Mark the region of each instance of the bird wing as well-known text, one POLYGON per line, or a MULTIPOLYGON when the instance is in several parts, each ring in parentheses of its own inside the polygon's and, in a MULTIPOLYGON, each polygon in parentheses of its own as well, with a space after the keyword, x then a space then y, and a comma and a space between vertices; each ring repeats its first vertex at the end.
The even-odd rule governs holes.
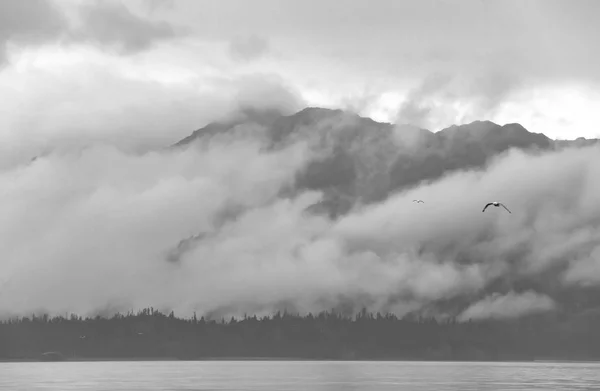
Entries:
POLYGON ((494 203, 490 202, 486 204, 482 211, 483 213, 487 208, 488 207, 494 203))
POLYGON ((512 213, 504 204, 500 203, 500 205, 506 209, 509 213, 512 213))

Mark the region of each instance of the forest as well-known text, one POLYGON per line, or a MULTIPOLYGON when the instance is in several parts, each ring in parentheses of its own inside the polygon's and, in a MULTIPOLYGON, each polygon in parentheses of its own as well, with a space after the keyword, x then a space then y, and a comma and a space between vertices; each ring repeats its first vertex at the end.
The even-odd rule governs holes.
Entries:
POLYGON ((131 360, 158 359, 181 360, 236 359, 357 360, 414 360, 527 361, 537 359, 594 360, 600 357, 600 329, 594 317, 584 317, 575 322, 557 315, 538 315, 515 320, 493 320, 458 322, 454 319, 439 321, 434 318, 405 319, 389 314, 361 312, 353 316, 345 316, 333 311, 303 316, 284 312, 262 317, 250 316, 229 319, 181 318, 149 308, 136 313, 116 314, 111 317, 47 316, 35 316, 9 319, 0 323, 0 361, 34 360, 131 360))

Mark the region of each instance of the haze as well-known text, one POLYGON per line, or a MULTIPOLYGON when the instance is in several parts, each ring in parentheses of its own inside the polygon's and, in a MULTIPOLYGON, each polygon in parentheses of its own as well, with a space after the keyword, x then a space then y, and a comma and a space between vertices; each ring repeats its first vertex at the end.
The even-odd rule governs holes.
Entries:
POLYGON ((521 132, 501 151, 485 151, 485 164, 469 167, 471 143, 493 138, 472 121, 487 120, 503 125, 516 123, 552 139, 596 138, 600 136, 600 52, 593 50, 600 35, 597 19, 600 3, 592 1, 302 1, 85 1, 4 0, 0 8, 0 315, 23 315, 31 312, 97 314, 151 306, 183 315, 265 313, 284 308, 306 313, 339 307, 406 314, 416 310, 464 319, 494 317, 509 318, 575 306, 595 307, 594 292, 600 281, 600 157, 597 144, 570 144, 565 148, 518 148, 521 132), (439 176, 415 167, 411 183, 391 185, 387 174, 401 157, 417 163, 433 150, 444 168, 439 176), (339 185, 339 171, 324 171, 316 186, 309 167, 315 162, 335 156, 340 150, 352 156, 351 185, 339 185), (447 127, 463 124, 473 129, 433 148, 417 128, 453 134, 447 127), (338 214, 312 213, 310 208, 331 196, 334 187, 349 206, 338 214), (272 121, 287 116, 295 120, 283 142, 274 144, 272 121), (226 125, 181 147, 170 147, 196 130, 214 122, 226 125), (372 126, 352 113, 393 125, 372 125, 383 133, 342 132, 372 126), (482 213, 483 204, 497 200, 504 202, 513 213, 494 207, 482 213), (315 106, 346 110, 339 112, 300 111, 315 106), (458 159, 453 154, 457 147, 468 151, 458 159))

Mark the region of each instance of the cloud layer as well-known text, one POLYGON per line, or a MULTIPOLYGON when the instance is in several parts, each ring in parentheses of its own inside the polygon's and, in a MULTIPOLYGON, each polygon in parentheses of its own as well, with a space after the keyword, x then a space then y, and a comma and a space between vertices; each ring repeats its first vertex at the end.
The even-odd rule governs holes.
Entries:
POLYGON ((596 134, 600 57, 591 50, 598 36, 597 1, 516 1, 381 1, 371 8, 358 1, 336 2, 213 1, 105 1, 94 5, 82 1, 0 1, 0 235, 0 312, 21 314, 33 311, 96 313, 151 305, 176 311, 226 315, 286 308, 305 312, 337 308, 392 311, 400 315, 420 310, 463 318, 512 317, 581 305, 595 305, 592 293, 599 283, 600 225, 598 147, 580 142, 560 151, 546 138, 528 134, 518 125, 497 127, 485 122, 447 129, 434 136, 418 126, 433 130, 481 119, 524 123, 530 130, 569 137, 596 134), (399 124, 382 126, 355 116, 316 110, 281 120, 315 101, 338 102, 359 112, 382 112, 399 124), (183 148, 167 148, 215 119, 210 134, 183 148), (482 214, 482 206, 493 199, 507 203, 513 214, 492 207, 482 214), (539 146, 544 152, 511 150, 509 146, 539 146), (577 134, 556 131, 565 127, 577 134))
MULTIPOLYGON (((109 51, 124 55, 138 53, 151 48, 155 44, 185 36, 187 29, 175 27, 164 21, 156 21, 137 14, 119 0, 109 0, 93 4, 75 1, 59 2, 48 0, 34 0, 25 2, 9 0, 0 4, 0 65, 7 61, 6 49, 9 44, 20 46, 36 46, 58 42, 69 44, 90 44, 109 51)), ((151 4, 154 9, 158 6, 151 4)))
POLYGON ((556 306, 553 300, 545 295, 541 295, 531 291, 527 291, 521 294, 517 294, 512 291, 505 295, 493 294, 470 306, 459 316, 459 320, 475 320, 491 318, 499 319, 516 318, 523 315, 544 312, 554 310, 556 306))
POLYGON ((0 295, 0 310, 11 315, 36 311, 94 313, 151 306, 184 314, 238 315, 245 313, 264 313, 285 308, 302 312, 330 309, 389 311, 401 315, 445 302, 455 303, 437 311, 438 315, 458 315, 462 318, 515 317, 559 308, 570 288, 595 287, 600 237, 594 233, 600 221, 599 193, 600 165, 597 147, 581 147, 533 154, 513 149, 496 157, 482 170, 460 170, 367 205, 359 206, 335 220, 309 210, 324 197, 320 190, 293 190, 297 175, 325 153, 306 137, 293 137, 274 149, 259 126, 241 125, 234 132, 202 137, 186 147, 138 155, 109 146, 93 146, 77 151, 54 152, 27 165, 2 172, 1 212, 4 217, 0 223, 3 282, 0 295), (507 203, 513 214, 495 207, 481 212, 483 205, 492 199, 507 203), (412 203, 414 198, 425 199, 425 204, 412 203))

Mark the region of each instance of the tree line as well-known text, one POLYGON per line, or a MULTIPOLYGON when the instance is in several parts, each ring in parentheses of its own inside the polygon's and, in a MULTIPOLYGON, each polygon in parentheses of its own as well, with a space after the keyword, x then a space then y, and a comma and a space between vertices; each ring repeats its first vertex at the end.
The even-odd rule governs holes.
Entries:
POLYGON ((370 313, 364 310, 353 316, 346 316, 334 311, 327 311, 303 316, 284 312, 262 317, 252 316, 227 319, 183 318, 148 308, 135 313, 117 314, 111 317, 49 316, 35 316, 14 318, 0 322, 0 360, 177 359, 197 360, 234 358, 404 360, 530 360, 538 358, 567 359, 595 359, 600 357, 600 329, 592 317, 575 323, 559 315, 538 315, 515 320, 493 320, 458 322, 454 319, 438 320, 434 318, 400 318, 392 314, 370 313))

